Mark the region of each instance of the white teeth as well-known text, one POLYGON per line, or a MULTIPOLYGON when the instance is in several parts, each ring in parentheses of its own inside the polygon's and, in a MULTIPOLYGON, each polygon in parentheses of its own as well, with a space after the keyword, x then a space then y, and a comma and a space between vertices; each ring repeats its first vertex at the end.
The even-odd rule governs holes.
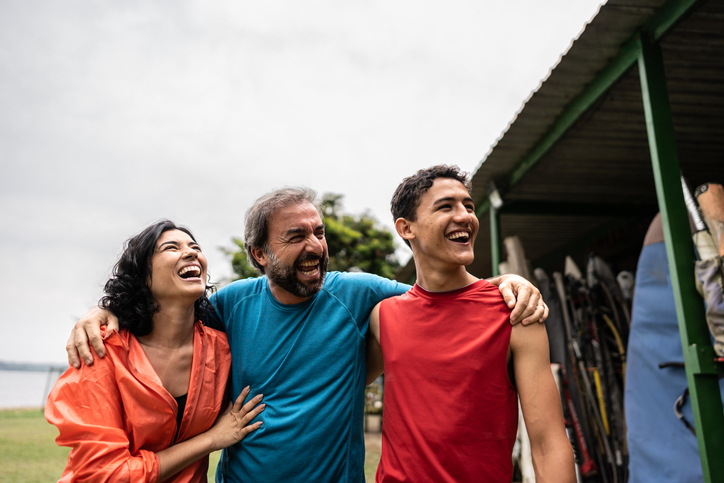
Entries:
POLYGON ((447 238, 452 240, 460 238, 469 238, 469 234, 465 232, 456 232, 452 234, 447 236, 447 238))
POLYGON ((179 275, 184 276, 182 275, 189 274, 189 273, 193 276, 199 276, 201 272, 199 267, 195 266, 186 266, 179 271, 179 275))

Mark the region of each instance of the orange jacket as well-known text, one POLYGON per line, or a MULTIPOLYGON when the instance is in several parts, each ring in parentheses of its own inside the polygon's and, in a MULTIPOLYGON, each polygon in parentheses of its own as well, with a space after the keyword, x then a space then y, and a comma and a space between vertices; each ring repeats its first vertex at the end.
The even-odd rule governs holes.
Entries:
MULTIPOLYGON (((72 447, 61 482, 90 481, 157 482, 159 475, 159 460, 155 453, 171 446, 176 432, 177 403, 164 387, 135 336, 125 331, 118 332, 112 331, 105 336, 106 357, 96 357, 93 366, 82 365, 78 370, 70 368, 62 375, 49 395, 45 411, 46 420, 58 427, 60 434, 55 441, 60 445, 72 447)), ((186 405, 178 436, 179 443, 209 429, 228 400, 225 391, 231 360, 226 334, 204 327, 199 321, 195 325, 192 369, 186 405)), ((189 466, 167 481, 180 482, 205 481, 208 468, 208 456, 189 466)))

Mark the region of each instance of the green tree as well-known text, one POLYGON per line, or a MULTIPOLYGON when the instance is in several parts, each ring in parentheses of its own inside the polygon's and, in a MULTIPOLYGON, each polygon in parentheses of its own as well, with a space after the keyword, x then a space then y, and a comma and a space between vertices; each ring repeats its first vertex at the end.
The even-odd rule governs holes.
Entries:
POLYGON ((242 239, 234 237, 231 241, 234 243, 235 247, 231 249, 223 247, 221 249, 225 254, 231 258, 231 263, 233 272, 231 281, 259 276, 259 274, 248 260, 246 252, 244 247, 244 243, 242 239))
MULTIPOLYGON (((329 255, 329 270, 340 271, 359 271, 375 274, 392 279, 400 264, 394 256, 394 234, 379 225, 376 219, 367 213, 356 216, 341 213, 343 195, 329 193, 322 196, 322 209, 329 255)), ((222 249, 231 259, 234 280, 258 276, 259 275, 248 260, 244 248, 243 240, 233 237, 234 249, 222 249)))
POLYGON ((367 213, 355 216, 341 213, 343 195, 328 193, 322 196, 323 219, 325 226, 327 244, 329 249, 329 270, 348 271, 355 269, 393 279, 400 264, 394 256, 395 247, 393 234, 379 225, 376 219, 367 213))

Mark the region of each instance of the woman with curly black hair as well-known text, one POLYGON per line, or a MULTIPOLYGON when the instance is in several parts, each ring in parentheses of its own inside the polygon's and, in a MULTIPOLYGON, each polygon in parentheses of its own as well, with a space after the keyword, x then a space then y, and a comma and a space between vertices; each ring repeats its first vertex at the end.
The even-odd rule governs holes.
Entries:
POLYGON ((191 232, 164 219, 152 225, 128 241, 105 287, 100 306, 113 312, 119 318, 120 332, 103 333, 107 356, 79 369, 70 368, 58 381, 48 399, 45 418, 60 429, 57 444, 73 447, 60 482, 81 480, 151 482, 162 481, 187 482, 206 481, 209 453, 236 443, 262 425, 260 421, 249 424, 264 408, 259 395, 242 405, 249 393, 248 387, 243 390, 229 411, 218 417, 227 399, 225 389, 231 361, 226 334, 202 326, 200 322, 208 308, 207 261, 191 232))

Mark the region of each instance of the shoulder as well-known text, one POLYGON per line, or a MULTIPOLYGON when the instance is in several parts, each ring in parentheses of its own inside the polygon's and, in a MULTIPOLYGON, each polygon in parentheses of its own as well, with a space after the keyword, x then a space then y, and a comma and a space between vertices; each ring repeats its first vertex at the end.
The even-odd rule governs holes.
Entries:
POLYGON ((395 305, 410 303, 417 303, 420 298, 419 290, 415 285, 412 288, 402 293, 386 298, 379 303, 377 307, 379 308, 383 307, 389 307, 395 305))
POLYGON ((507 306, 498 286, 494 285, 486 280, 481 279, 474 283, 476 289, 473 293, 482 299, 488 304, 504 308, 506 313, 510 313, 511 310, 507 306))
POLYGON ((241 298, 263 292, 266 286, 266 277, 262 276, 257 278, 250 278, 234 281, 218 290, 211 298, 213 299, 226 300, 231 300, 241 298))
POLYGON ((128 338, 133 336, 125 331, 118 332, 113 331, 104 336, 104 345, 106 352, 105 356, 101 358, 93 351, 94 358, 92 365, 81 364, 80 368, 76 369, 71 367, 60 377, 56 385, 59 389, 64 386, 67 388, 74 387, 83 387, 92 385, 97 386, 106 386, 105 380, 115 379, 117 367, 128 366, 128 338))
POLYGON ((366 273, 329 272, 326 277, 323 288, 333 293, 337 291, 352 290, 361 290, 391 292, 389 296, 403 293, 409 290, 409 286, 377 275, 366 273))
POLYGON ((196 322, 197 330, 200 330, 203 338, 213 347, 224 347, 228 348, 228 338, 226 333, 222 331, 211 328, 204 325, 200 322, 196 322))

